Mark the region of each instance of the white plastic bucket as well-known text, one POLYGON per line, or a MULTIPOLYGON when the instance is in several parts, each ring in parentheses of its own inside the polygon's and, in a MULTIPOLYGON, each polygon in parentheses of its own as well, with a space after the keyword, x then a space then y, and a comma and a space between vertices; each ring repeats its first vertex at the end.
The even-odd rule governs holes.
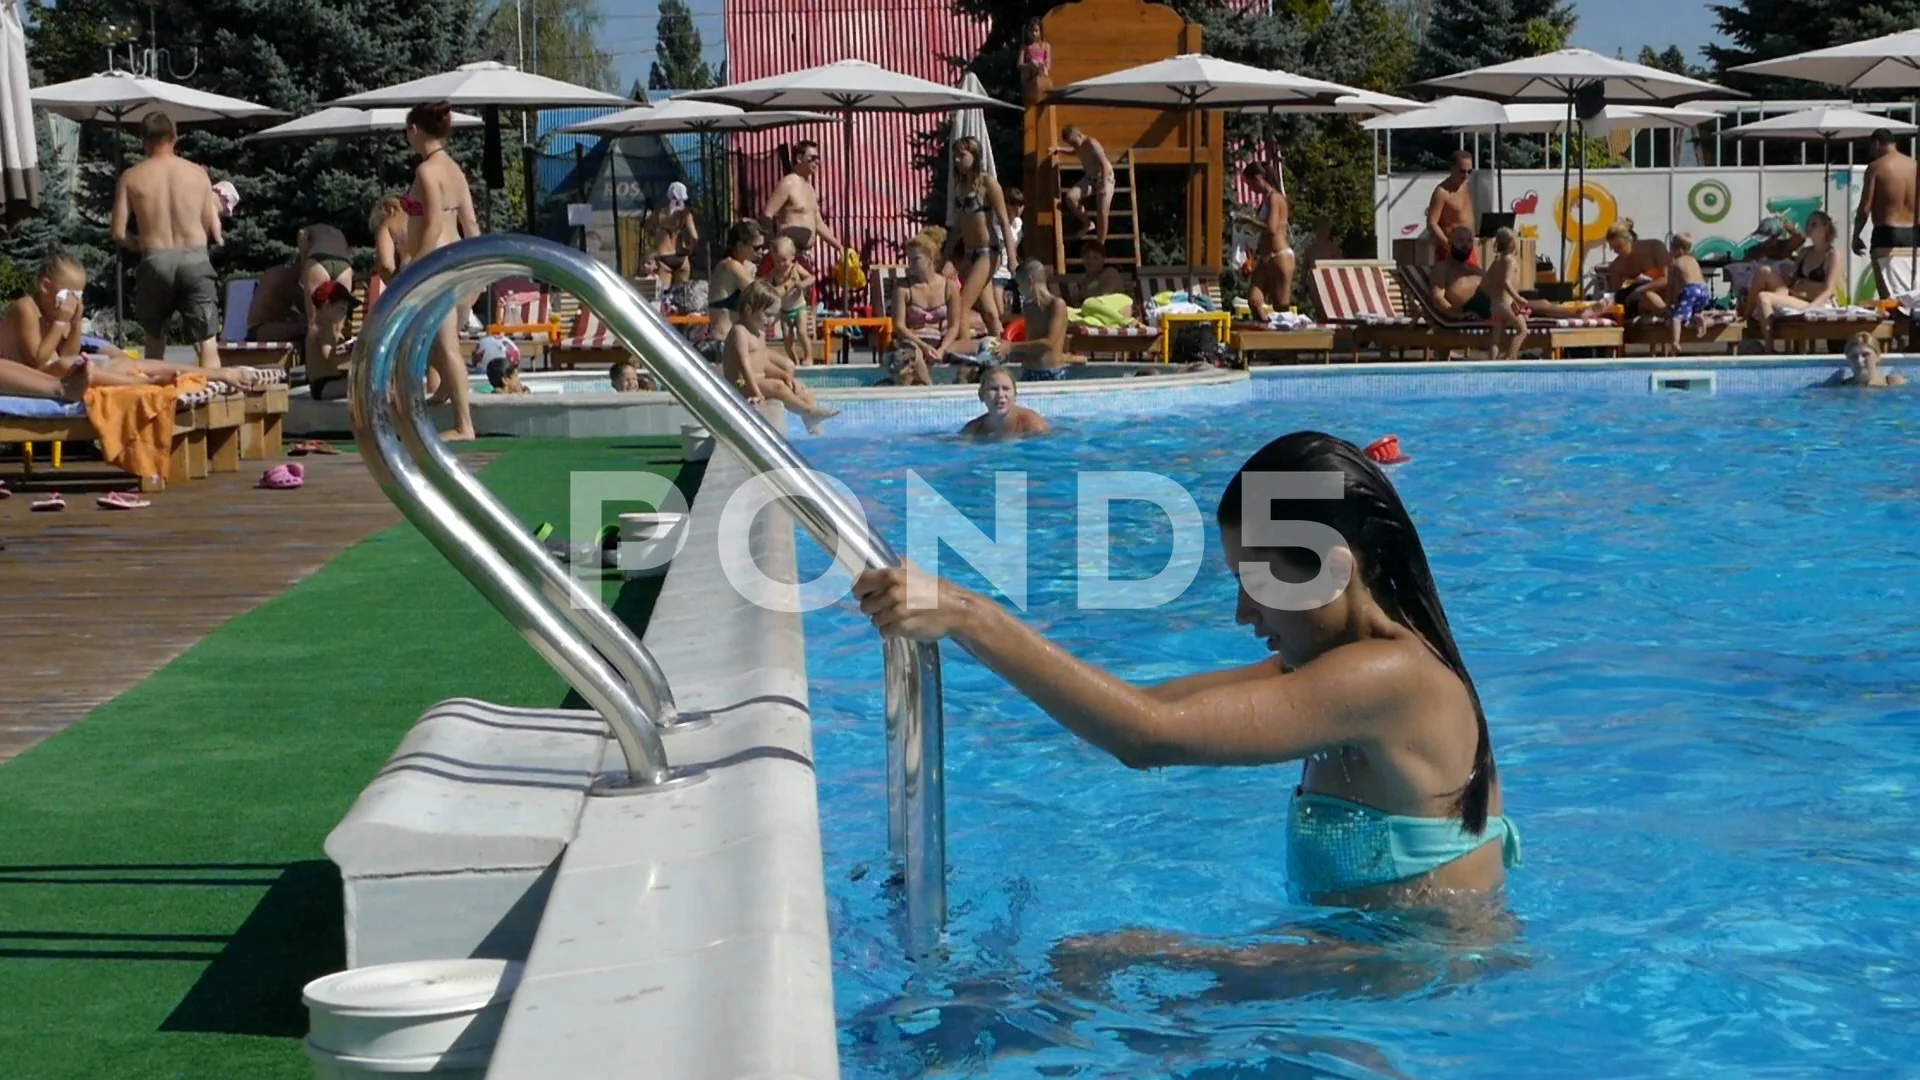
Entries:
POLYGON ((695 424, 681 425, 682 459, 688 462, 705 461, 710 458, 714 447, 714 441, 710 431, 706 426, 695 424))
POLYGON ((368 1058, 338 1054, 318 1048, 309 1037, 304 1044, 305 1052, 314 1063, 316 1080, 364 1080, 368 1078, 397 1075, 428 1075, 434 1080, 484 1080, 492 1050, 491 1046, 448 1054, 406 1058, 368 1058))
POLYGON ((677 550, 686 517, 685 513, 667 512, 638 512, 620 515, 620 568, 628 577, 653 577, 665 574, 677 550))
POLYGON ((474 1078, 482 1076, 521 972, 521 964, 502 960, 459 959, 414 961, 359 968, 326 976, 309 983, 302 993, 310 1015, 310 1033, 305 1045, 321 1080, 393 1073, 422 1073, 471 1068, 474 1078))

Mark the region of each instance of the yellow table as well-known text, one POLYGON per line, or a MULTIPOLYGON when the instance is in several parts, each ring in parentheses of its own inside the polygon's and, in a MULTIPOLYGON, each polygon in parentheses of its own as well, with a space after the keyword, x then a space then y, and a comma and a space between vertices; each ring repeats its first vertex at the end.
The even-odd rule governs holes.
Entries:
POLYGON ((1222 311, 1190 313, 1168 313, 1160 316, 1160 349, 1162 362, 1170 362, 1171 346, 1175 327, 1181 324, 1213 324, 1217 339, 1221 344, 1229 344, 1231 339, 1231 313, 1222 311))

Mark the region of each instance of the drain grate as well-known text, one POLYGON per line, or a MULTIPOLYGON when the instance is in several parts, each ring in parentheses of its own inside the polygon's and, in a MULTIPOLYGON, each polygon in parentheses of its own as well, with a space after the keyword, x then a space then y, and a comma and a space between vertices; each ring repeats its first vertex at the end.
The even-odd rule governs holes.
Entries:
POLYGON ((1713 394, 1717 392, 1717 374, 1711 371, 1655 371, 1649 376, 1649 388, 1651 393, 1664 393, 1687 392, 1713 394))

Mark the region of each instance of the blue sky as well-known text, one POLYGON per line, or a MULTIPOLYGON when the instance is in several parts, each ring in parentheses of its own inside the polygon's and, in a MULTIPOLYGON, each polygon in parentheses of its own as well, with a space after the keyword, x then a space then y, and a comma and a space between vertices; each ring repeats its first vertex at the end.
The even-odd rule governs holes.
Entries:
MULTIPOLYGON (((1580 20, 1572 43, 1609 55, 1621 50, 1632 59, 1643 45, 1679 44, 1698 63, 1698 47, 1714 37, 1713 16, 1706 0, 1573 0, 1580 20)), ((622 90, 635 79, 645 79, 651 62, 657 21, 655 0, 601 0, 606 22, 601 46, 613 55, 622 77, 622 90)), ((711 62, 717 65, 725 57, 721 41, 723 0, 692 0, 691 5, 711 62)))

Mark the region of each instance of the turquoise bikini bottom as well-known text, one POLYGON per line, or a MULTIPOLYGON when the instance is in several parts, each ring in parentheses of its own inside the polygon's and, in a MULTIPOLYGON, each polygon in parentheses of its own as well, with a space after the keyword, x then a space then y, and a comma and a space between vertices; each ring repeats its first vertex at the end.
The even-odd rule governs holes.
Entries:
POLYGON ((1423 875, 1465 856, 1497 838, 1502 844, 1503 864, 1510 868, 1522 863, 1518 828, 1506 817, 1488 819, 1483 834, 1468 833, 1457 819, 1392 815, 1352 801, 1324 794, 1295 792, 1288 821, 1288 872, 1290 885, 1300 899, 1388 884, 1423 875))

